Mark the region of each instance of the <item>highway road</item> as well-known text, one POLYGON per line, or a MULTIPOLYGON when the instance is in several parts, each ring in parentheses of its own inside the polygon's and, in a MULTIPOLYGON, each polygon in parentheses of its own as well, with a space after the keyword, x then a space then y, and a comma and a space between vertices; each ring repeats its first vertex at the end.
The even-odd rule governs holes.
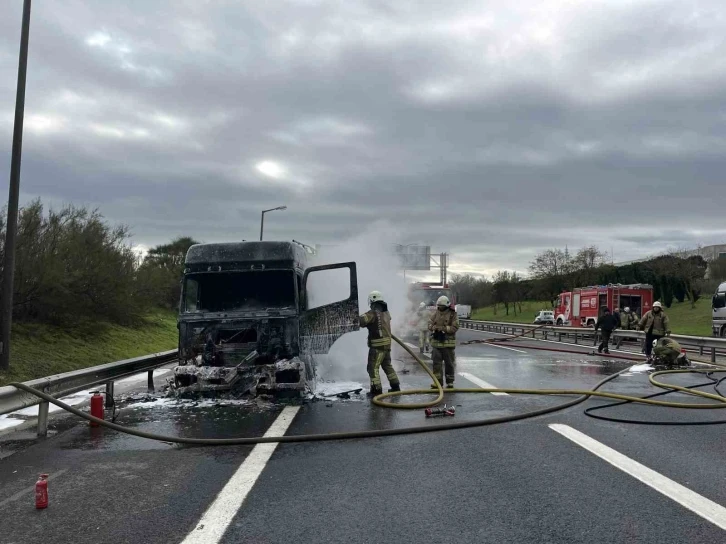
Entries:
MULTIPOLYGON (((601 405, 609 401, 592 399, 568 410, 519 422, 474 428, 394 437, 314 443, 223 447, 184 447, 137 438, 102 429, 93 429, 70 416, 53 421, 54 435, 44 440, 21 440, 24 436, 5 435, 0 445, 13 453, 0 461, 0 543, 121 543, 458 542, 499 543, 624 542, 697 543, 726 541, 726 470, 723 462, 726 440, 722 425, 652 426, 600 421, 583 415, 583 407, 601 405), (32 488, 40 472, 49 472, 50 508, 36 512, 32 488)), ((164 434, 215 437, 322 433, 448 423, 452 418, 426 420, 422 412, 380 409, 363 397, 283 405, 258 401, 177 401, 132 390, 124 394, 117 423, 164 434)), ((587 388, 632 364, 586 354, 593 348, 565 346, 581 355, 527 349, 548 344, 525 339, 499 345, 459 345, 457 387, 587 388)), ((446 399, 457 406, 455 421, 503 416, 561 403, 565 398, 498 394, 456 395, 446 399)), ((654 421, 695 422, 726 420, 726 410, 682 410, 626 405, 607 410, 609 415, 654 421)), ((643 372, 627 372, 606 385, 604 389, 642 396, 654 392, 643 372)), ((400 350, 394 354, 405 388, 429 387, 429 378, 400 350)), ((459 341, 497 337, 487 333, 460 330, 459 341)), ((701 376, 671 377, 683 385, 705 382, 701 376)), ((668 400, 685 400, 685 395, 671 394, 668 400)))

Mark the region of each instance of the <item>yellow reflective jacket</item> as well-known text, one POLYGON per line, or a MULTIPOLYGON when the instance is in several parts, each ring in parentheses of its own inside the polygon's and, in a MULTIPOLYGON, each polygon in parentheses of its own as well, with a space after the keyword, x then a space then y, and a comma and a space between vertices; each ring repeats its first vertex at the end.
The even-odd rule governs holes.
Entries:
POLYGON ((448 308, 442 312, 437 309, 433 311, 429 319, 428 329, 433 332, 431 340, 431 346, 437 348, 455 348, 456 343, 455 336, 459 326, 459 321, 456 313, 452 308, 448 308), (436 331, 440 331, 444 333, 444 339, 437 339, 436 331))
POLYGON ((651 310, 646 313, 641 319, 639 323, 639 328, 648 333, 652 325, 652 334, 662 336, 670 333, 669 318, 662 309, 657 315, 651 310))
POLYGON ((368 347, 373 348, 387 350, 391 350, 391 317, 385 302, 375 302, 370 310, 359 317, 359 321, 360 327, 365 327, 368 331, 368 347))

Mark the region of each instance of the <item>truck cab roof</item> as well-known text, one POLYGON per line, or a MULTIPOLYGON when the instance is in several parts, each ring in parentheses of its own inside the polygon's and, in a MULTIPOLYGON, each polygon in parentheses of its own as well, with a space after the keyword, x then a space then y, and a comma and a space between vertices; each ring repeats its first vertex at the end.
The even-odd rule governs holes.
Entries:
POLYGON ((254 265, 254 269, 274 268, 279 269, 294 269, 305 270, 307 263, 307 254, 303 246, 293 242, 277 241, 261 241, 255 242, 219 243, 197 244, 190 247, 186 255, 185 264, 186 272, 206 271, 213 265, 215 271, 229 270, 251 269, 254 265))

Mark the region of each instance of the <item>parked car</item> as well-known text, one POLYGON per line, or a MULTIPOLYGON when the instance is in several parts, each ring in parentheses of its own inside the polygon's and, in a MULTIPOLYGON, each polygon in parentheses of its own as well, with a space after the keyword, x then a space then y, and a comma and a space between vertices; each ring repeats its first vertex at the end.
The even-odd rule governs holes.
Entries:
POLYGON ((536 314, 533 323, 538 324, 554 324, 554 312, 550 311, 542 310, 536 314))

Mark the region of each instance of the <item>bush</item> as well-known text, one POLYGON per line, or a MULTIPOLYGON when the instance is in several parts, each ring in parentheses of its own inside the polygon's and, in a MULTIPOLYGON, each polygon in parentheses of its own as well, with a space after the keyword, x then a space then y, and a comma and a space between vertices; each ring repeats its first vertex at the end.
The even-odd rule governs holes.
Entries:
MULTIPOLYGON (((68 206, 57 212, 50 210, 46 215, 40 201, 36 200, 19 211, 14 286, 14 316, 22 320, 35 320, 55 323, 76 322, 87 320, 104 320, 120 323, 134 322, 152 306, 148 300, 138 295, 136 280, 137 259, 128 242, 129 237, 128 228, 124 226, 110 227, 96 210, 68 206)), ((3 211, 0 223, 3 228, 0 234, 3 244, 5 237, 5 215, 3 211)))

